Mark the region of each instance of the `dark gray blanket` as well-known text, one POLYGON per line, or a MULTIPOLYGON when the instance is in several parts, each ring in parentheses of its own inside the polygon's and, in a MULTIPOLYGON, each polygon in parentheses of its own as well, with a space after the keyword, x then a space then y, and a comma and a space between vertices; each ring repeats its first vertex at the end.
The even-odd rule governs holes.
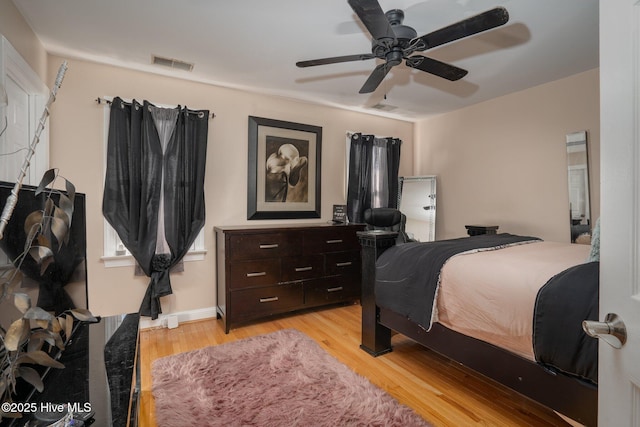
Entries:
POLYGON ((431 242, 401 244, 388 249, 379 257, 376 263, 376 274, 375 293, 377 305, 391 310, 406 317, 428 331, 431 327, 439 280, 440 272, 443 266, 450 257, 464 252, 484 250, 493 250, 513 245, 541 241, 537 238, 502 233, 493 235, 483 235, 431 242))
POLYGON ((582 320, 598 320, 599 288, 599 262, 592 262, 572 267, 554 276, 539 290, 534 310, 533 327, 533 345, 536 361, 551 370, 584 379, 596 384, 598 371, 598 340, 587 335, 582 329, 582 320))

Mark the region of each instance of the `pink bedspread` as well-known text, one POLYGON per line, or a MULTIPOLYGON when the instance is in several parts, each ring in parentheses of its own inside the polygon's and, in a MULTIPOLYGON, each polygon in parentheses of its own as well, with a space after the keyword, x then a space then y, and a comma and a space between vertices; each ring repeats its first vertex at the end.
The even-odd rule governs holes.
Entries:
POLYGON ((533 361, 532 332, 533 311, 537 292, 551 277, 572 266, 585 263, 590 251, 589 245, 584 245, 541 241, 527 244, 513 246, 498 250, 486 251, 457 255, 448 260, 441 271, 441 280, 437 298, 437 311, 435 319, 445 326, 456 331, 496 345, 533 361))

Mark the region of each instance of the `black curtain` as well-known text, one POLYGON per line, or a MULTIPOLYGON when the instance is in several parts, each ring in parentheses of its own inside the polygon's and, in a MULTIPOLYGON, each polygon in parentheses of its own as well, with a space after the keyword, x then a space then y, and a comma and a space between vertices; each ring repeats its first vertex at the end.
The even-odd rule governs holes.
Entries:
POLYGON ((363 215, 365 210, 372 207, 390 207, 397 208, 398 190, 398 180, 401 140, 396 138, 378 138, 372 135, 364 135, 360 133, 354 133, 351 137, 349 160, 349 169, 347 203, 347 214, 350 222, 359 223, 364 223, 363 215), (380 200, 380 190, 385 196, 380 200))
POLYGON ((349 162, 348 193, 347 196, 347 215, 350 222, 359 223, 363 223, 363 213, 371 204, 371 194, 370 190, 371 184, 371 169, 373 145, 373 137, 369 135, 364 135, 358 133, 351 135, 349 162))
POLYGON ((161 312, 160 297, 172 294, 169 272, 186 254, 204 224, 205 218, 204 193, 204 179, 208 126, 208 111, 195 111, 180 107, 173 109, 158 108, 146 101, 127 103, 117 96, 111 103, 107 156, 107 164, 103 202, 103 214, 150 280, 148 287, 140 308, 140 314, 156 319, 161 312))
POLYGON ((398 200, 399 196, 399 171, 400 155, 402 140, 395 138, 386 138, 386 142, 387 166, 387 176, 389 188, 388 203, 386 207, 399 208, 398 200))

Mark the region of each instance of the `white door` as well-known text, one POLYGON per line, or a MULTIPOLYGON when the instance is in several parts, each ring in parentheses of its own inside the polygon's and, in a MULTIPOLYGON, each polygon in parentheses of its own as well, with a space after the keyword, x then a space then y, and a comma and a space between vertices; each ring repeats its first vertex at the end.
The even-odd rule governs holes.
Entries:
MULTIPOLYGON (((49 97, 49 90, 41 81, 38 75, 4 37, 0 34, 0 84, 4 84, 8 97, 9 105, 0 112, 0 129, 4 128, 6 114, 7 129, 0 139, 0 180, 14 182, 18 177, 31 143, 34 139, 44 108, 49 97), (3 155, 12 152, 16 154, 8 155, 3 155)), ((44 172, 48 169, 49 150, 48 145, 48 124, 45 120, 45 125, 40 137, 23 183, 37 185, 44 172)))
POLYGON ((608 313, 617 313, 626 325, 628 336, 627 343, 620 349, 615 349, 601 339, 599 345, 599 426, 608 427, 640 426, 640 2, 636 0, 601 0, 600 5, 600 73, 601 121, 601 259, 600 320, 608 313))

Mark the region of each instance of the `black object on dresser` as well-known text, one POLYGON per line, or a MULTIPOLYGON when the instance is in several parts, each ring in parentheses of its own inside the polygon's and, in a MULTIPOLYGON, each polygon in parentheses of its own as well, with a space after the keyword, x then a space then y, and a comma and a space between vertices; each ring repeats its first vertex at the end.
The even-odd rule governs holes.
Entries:
POLYGON ((497 229, 498 231, 499 226, 493 225, 489 226, 481 225, 465 225, 465 227, 469 236, 483 235, 487 234, 488 235, 497 234, 497 229))
POLYGON ((215 227, 216 243, 217 295, 217 313, 222 319, 225 333, 229 332, 231 325, 283 313, 335 303, 360 300, 361 282, 361 249, 356 232, 364 230, 363 224, 335 225, 325 224, 305 225, 215 227))

